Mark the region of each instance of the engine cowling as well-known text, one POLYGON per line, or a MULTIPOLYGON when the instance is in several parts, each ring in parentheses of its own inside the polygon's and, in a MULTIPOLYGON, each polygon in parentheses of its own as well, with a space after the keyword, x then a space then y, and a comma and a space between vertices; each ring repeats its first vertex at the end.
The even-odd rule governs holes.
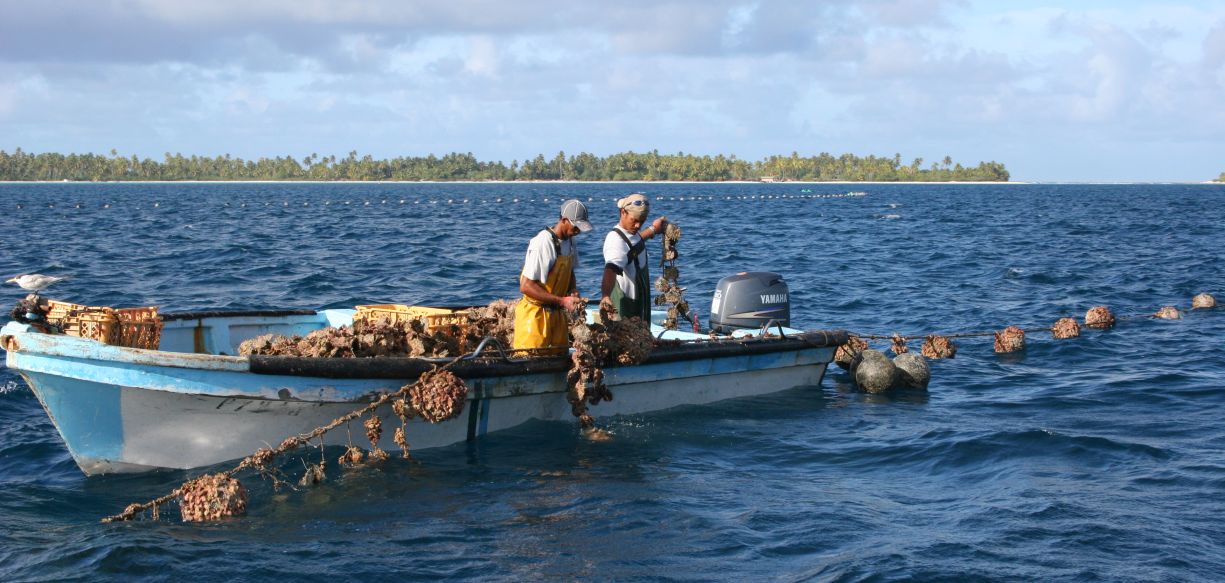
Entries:
POLYGON ((759 329, 772 321, 785 327, 790 325, 790 306, 788 286, 780 274, 769 272, 743 272, 723 278, 718 282, 711 304, 710 329, 717 333, 728 334, 738 329, 759 329))

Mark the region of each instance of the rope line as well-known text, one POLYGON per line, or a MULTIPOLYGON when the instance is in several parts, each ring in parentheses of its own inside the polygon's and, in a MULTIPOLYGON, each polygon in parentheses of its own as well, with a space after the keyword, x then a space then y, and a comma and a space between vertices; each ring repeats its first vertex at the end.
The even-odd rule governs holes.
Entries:
MULTIPOLYGON (((851 335, 867 340, 892 340, 899 337, 905 340, 925 339, 931 336, 941 336, 949 339, 972 337, 990 337, 996 335, 996 330, 986 332, 966 332, 946 334, 935 333, 915 335, 879 334, 862 334, 855 332, 850 332, 851 335)), ((1115 317, 1119 321, 1124 321, 1142 319, 1159 319, 1156 314, 1133 314, 1115 317)), ((1020 329, 1027 334, 1044 332, 1048 333, 1052 332, 1051 326, 1046 327, 1022 328, 1020 329)))
MULTIPOLYGON (((402 398, 408 395, 409 391, 420 384, 433 374, 447 370, 471 353, 455 357, 443 366, 437 366, 419 377, 416 382, 403 386, 397 392, 384 394, 369 404, 335 419, 326 425, 318 427, 309 432, 288 438, 275 448, 264 448, 245 458, 237 466, 214 474, 222 477, 231 478, 240 471, 249 468, 255 468, 263 473, 263 467, 278 456, 289 452, 309 443, 313 439, 319 438, 322 448, 322 436, 338 427, 374 411, 396 398, 402 398)), ((146 510, 151 510, 156 518, 160 506, 183 496, 183 485, 169 493, 144 503, 134 503, 127 506, 122 513, 101 518, 101 522, 129 521, 135 518, 137 514, 146 510)))

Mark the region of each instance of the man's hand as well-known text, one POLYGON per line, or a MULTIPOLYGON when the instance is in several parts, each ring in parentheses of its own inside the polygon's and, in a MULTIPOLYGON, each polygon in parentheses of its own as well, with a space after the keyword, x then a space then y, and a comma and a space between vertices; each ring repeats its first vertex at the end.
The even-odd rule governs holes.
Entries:
POLYGON ((567 311, 575 311, 582 304, 582 300, 576 295, 570 295, 568 296, 561 297, 560 302, 562 308, 567 311))
POLYGON ((664 228, 668 222, 666 216, 662 216, 655 219, 652 223, 653 234, 662 234, 664 228))
POLYGON ((616 315, 617 311, 613 304, 611 297, 605 296, 601 299, 599 307, 601 314, 616 315))

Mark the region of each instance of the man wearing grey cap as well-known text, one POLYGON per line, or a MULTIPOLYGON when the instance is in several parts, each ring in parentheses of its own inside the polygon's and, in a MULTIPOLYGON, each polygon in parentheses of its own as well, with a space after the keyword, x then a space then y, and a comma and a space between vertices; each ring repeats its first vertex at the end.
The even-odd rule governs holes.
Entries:
POLYGON ((513 349, 548 349, 539 352, 564 354, 569 344, 566 311, 573 310, 580 304, 574 272, 578 258, 574 237, 593 228, 588 219, 588 209, 582 202, 572 199, 562 203, 559 219, 554 226, 542 229, 529 243, 523 269, 520 276, 520 290, 523 296, 516 306, 514 333, 512 345, 513 349))

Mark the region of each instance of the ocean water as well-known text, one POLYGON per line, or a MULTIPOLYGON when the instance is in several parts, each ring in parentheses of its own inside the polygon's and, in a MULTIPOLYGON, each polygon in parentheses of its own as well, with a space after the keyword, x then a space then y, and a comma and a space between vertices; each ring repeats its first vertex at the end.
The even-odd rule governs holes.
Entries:
MULTIPOLYGON (((464 580, 1173 581, 1222 580, 1225 558, 1225 310, 1189 311, 1176 322, 1144 318, 1166 304, 1188 309, 1192 295, 1206 291, 1225 301, 1225 185, 168 184, 0 184, 0 274, 34 272, 73 276, 47 295, 93 305, 157 305, 168 311, 209 308, 323 308, 368 303, 476 304, 516 296, 516 277, 528 238, 552 220, 565 196, 588 200, 598 232, 580 237, 579 289, 594 296, 601 266, 599 235, 615 221, 614 198, 640 188, 657 200, 652 208, 682 226, 680 272, 692 304, 705 317, 716 280, 743 270, 777 270, 791 286, 794 326, 878 334, 945 334, 1039 327, 1103 304, 1124 318, 1116 328, 1062 341, 1032 333, 1022 354, 996 355, 988 338, 963 338, 956 359, 935 362, 927 395, 869 396, 855 391, 846 373, 832 366, 820 389, 789 390, 770 396, 610 420, 611 442, 585 441, 572 423, 536 422, 473 443, 415 453, 419 463, 340 473, 313 490, 277 492, 254 475, 243 478, 253 495, 250 515, 218 524, 188 525, 171 520, 102 525, 97 519, 167 492, 197 471, 86 478, 79 472, 33 394, 11 370, 0 370, 0 580, 436 580, 464 580), (853 188, 866 197, 832 197, 853 188)), ((4 292, 12 303, 24 294, 10 284, 4 292)))

